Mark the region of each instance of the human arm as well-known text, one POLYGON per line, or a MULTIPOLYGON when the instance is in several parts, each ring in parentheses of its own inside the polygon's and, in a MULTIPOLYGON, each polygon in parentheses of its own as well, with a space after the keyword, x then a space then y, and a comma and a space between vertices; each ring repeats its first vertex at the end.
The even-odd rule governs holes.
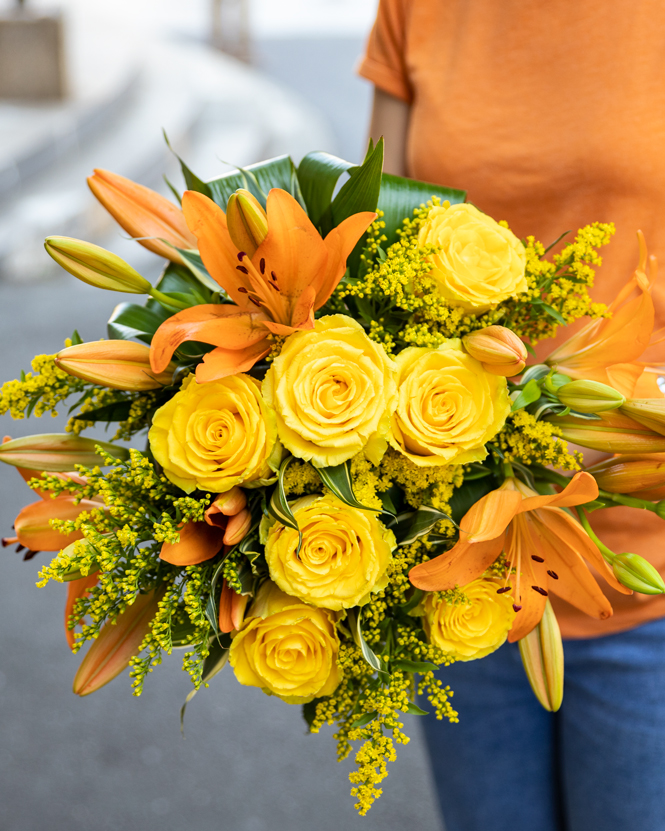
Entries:
POLYGON ((382 135, 385 141, 384 162, 385 172, 401 176, 406 175, 406 144, 410 113, 410 104, 385 92, 379 88, 375 87, 371 120, 370 125, 370 137, 376 142, 382 135))

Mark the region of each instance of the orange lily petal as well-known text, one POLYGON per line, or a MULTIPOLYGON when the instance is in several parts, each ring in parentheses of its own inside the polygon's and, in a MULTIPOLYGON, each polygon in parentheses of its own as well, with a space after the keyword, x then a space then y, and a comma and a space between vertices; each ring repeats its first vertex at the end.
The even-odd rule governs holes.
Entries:
POLYGON ((560 493, 547 496, 536 496, 524 498, 518 512, 523 513, 547 506, 552 507, 571 507, 591 502, 598 497, 598 486, 593 476, 585 472, 579 472, 573 476, 569 483, 560 493))
POLYGON ((517 490, 494 490, 483 497, 470 508, 463 518, 460 524, 460 539, 470 543, 474 543, 494 539, 504 532, 511 520, 520 510, 523 501, 522 496, 517 490))
POLYGON ((280 322, 290 322, 296 303, 304 291, 313 284, 319 273, 325 269, 327 260, 327 250, 321 237, 300 204, 286 191, 275 188, 268 193, 266 210, 268 219, 268 234, 252 258, 252 263, 258 268, 262 259, 266 262, 268 270, 274 273, 280 296, 284 305, 284 316, 280 322))
POLYGON ((153 337, 150 353, 151 366, 154 372, 161 372, 166 368, 177 348, 186 341, 199 341, 229 350, 241 350, 254 345, 266 337, 267 332, 261 321, 266 318, 261 312, 246 312, 233 305, 217 305, 211 304, 194 306, 177 313, 162 323, 153 337))
POLYGON ((182 257, 172 246, 183 249, 191 249, 196 247, 195 237, 190 233, 181 210, 167 199, 149 188, 140 185, 126 178, 105 170, 96 169, 93 176, 88 178, 88 184, 94 195, 127 233, 134 237, 149 237, 153 239, 141 239, 137 240, 141 245, 157 254, 175 262, 182 262, 182 257))
POLYGON ((525 521, 524 517, 517 517, 510 526, 507 533, 505 550, 507 558, 511 561, 517 561, 517 553, 521 554, 520 560, 521 568, 519 597, 516 588, 517 581, 516 575, 510 576, 513 587, 514 603, 522 608, 517 613, 508 637, 509 642, 515 642, 528 634, 541 620, 547 601, 546 595, 536 590, 534 586, 547 591, 548 579, 546 565, 532 559, 531 552, 537 550, 537 542, 531 532, 530 524, 525 521))
POLYGON ((501 532, 497 537, 480 542, 471 543, 460 541, 451 550, 412 568, 409 573, 409 579, 415 587, 428 591, 442 591, 465 585, 483 574, 502 552, 505 534, 501 532))
POLYGON ((378 215, 372 212, 362 212, 350 216, 329 232, 324 241, 328 254, 328 259, 325 270, 315 284, 316 294, 314 308, 318 309, 326 303, 342 278, 346 269, 346 261, 361 237, 378 215))
POLYGON ((228 517, 235 515, 245 508, 247 504, 247 499, 244 491, 239 486, 235 486, 230 490, 217 496, 216 498, 206 510, 204 516, 205 520, 209 525, 213 525, 225 529, 228 517))
POLYGON ((68 535, 63 534, 53 529, 50 525, 50 519, 75 520, 82 512, 100 509, 100 503, 90 500, 81 500, 77 505, 72 496, 60 496, 55 499, 47 499, 32 503, 22 509, 15 520, 15 530, 20 544, 34 551, 59 551, 71 543, 83 537, 82 531, 76 531, 68 535))
POLYGON ((159 602, 165 592, 165 587, 155 592, 138 596, 132 605, 120 614, 114 622, 108 622, 102 627, 99 637, 94 641, 85 656, 74 678, 73 689, 74 693, 83 696, 90 694, 111 681, 127 667, 131 659, 137 652, 145 636, 149 631, 151 622, 158 609, 159 602))
POLYGON ((65 633, 68 645, 73 651, 75 640, 74 630, 69 628, 70 619, 72 615, 76 601, 86 595, 89 589, 96 585, 99 579, 99 572, 94 572, 86 576, 68 582, 67 587, 68 591, 65 605, 64 616, 65 633))
MULTIPOLYGON (((582 556, 588 554, 589 544, 594 545, 584 531, 571 517, 559 511, 546 509, 537 516, 531 515, 533 533, 537 543, 538 553, 544 558, 546 567, 557 575, 558 579, 550 578, 548 586, 549 590, 590 616, 603 620, 612 614, 612 607, 585 562, 582 556), (562 516, 564 523, 570 520, 571 528, 562 528, 558 521, 562 516), (556 514, 556 521, 552 520, 556 514)), ((606 565, 602 575, 606 576, 606 565)))
POLYGON ((162 546, 159 558, 175 566, 184 566, 195 565, 213 558, 217 555, 222 548, 224 531, 216 526, 210 525, 204 521, 186 523, 179 529, 180 541, 176 543, 165 542, 162 546))
POLYGON ((592 564, 610 586, 620 593, 628 595, 632 594, 632 590, 625 587, 616 578, 611 568, 600 553, 597 547, 576 520, 564 512, 547 508, 535 513, 538 519, 545 524, 547 531, 555 536, 558 540, 556 546, 559 551, 563 551, 565 547, 576 552, 592 564))
POLYGON ((183 196, 182 206, 187 225, 198 241, 199 252, 206 268, 215 281, 221 286, 240 308, 252 309, 248 294, 252 287, 246 275, 238 269, 240 262, 238 258, 238 250, 232 241, 228 231, 226 215, 218 205, 205 195, 192 191, 186 191, 183 196))
POLYGON ((254 364, 270 352, 271 344, 265 339, 256 344, 240 350, 234 350, 218 348, 205 355, 202 363, 197 367, 196 378, 199 383, 207 383, 231 375, 247 371, 252 368, 254 364))

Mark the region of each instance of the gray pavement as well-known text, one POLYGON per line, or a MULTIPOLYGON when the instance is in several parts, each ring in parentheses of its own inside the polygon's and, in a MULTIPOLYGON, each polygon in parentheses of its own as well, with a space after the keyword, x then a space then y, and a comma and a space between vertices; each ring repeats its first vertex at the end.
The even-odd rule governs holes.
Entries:
MULTIPOLYGON (((228 667, 189 705, 184 742, 179 733, 178 710, 190 687, 176 653, 149 678, 142 698, 133 699, 126 675, 88 698, 80 699, 71 694, 71 682, 79 659, 71 656, 65 642, 62 623, 65 588, 57 585, 38 590, 34 584, 42 557, 25 564, 12 550, 3 550, 0 571, 0 830, 9 831, 104 829, 256 831, 358 829, 442 831, 416 717, 406 717, 412 743, 399 749, 381 798, 365 819, 356 817, 348 792, 349 761, 338 765, 330 732, 317 736, 306 736, 299 709, 238 685, 228 667)), ((87 341, 104 335, 106 319, 120 296, 104 294, 64 276, 61 280, 23 285, 0 283, 0 382, 18 375, 35 353, 56 351, 75 327, 87 341)), ((262 65, 324 111, 333 123, 343 156, 360 156, 366 126, 368 90, 350 75, 361 42, 353 39, 331 43, 267 42, 261 45, 262 65), (312 61, 318 53, 332 75, 303 72, 304 60, 312 61), (338 80, 344 95, 335 96, 338 80)), ((11 468, 0 469, 0 531, 7 534, 18 510, 33 497, 11 468)), ((15 436, 62 429, 63 418, 15 422, 4 416, 3 430, 15 436)))

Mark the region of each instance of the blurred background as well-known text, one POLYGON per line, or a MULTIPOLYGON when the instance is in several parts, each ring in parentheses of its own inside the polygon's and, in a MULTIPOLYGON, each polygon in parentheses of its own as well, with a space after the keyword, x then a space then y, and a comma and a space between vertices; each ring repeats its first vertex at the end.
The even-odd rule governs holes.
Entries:
MULTIPOLYGON (((85 238, 115 251, 151 279, 159 260, 125 237, 90 196, 84 179, 96 167, 107 168, 166 193, 162 173, 182 189, 178 166, 164 144, 162 132, 202 179, 285 152, 297 160, 311 149, 326 150, 356 162, 364 152, 372 89, 353 74, 376 8, 376 0, 67 0, 0 3, 0 382, 17 377, 36 354, 56 352, 76 327, 85 341, 100 338, 116 299, 75 281, 55 266, 42 249, 43 237, 55 233, 85 238)), ((355 816, 347 778, 352 762, 336 763, 332 730, 308 737, 299 709, 238 685, 228 667, 188 705, 185 741, 179 733, 179 709, 190 688, 177 652, 148 679, 142 698, 132 698, 126 675, 84 700, 69 692, 79 659, 69 653, 62 628, 65 586, 34 587, 43 555, 25 564, 12 549, 3 549, 0 576, 0 828, 15 831, 97 829, 278 831, 417 828, 421 831, 442 831, 416 716, 405 716, 412 742, 399 750, 380 799, 365 819, 355 816)), ((0 532, 8 534, 17 511, 33 497, 18 475, 9 468, 0 471, 0 532)), ((63 430, 65 414, 30 424, 4 419, 4 432, 15 436, 63 430)))

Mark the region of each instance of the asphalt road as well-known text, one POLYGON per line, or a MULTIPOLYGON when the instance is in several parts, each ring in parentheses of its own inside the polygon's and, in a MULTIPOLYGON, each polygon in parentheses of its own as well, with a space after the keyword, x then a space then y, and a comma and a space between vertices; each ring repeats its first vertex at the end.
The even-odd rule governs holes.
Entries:
MULTIPOLYGON (((37 590, 34 582, 43 556, 25 564, 11 549, 0 550, 0 830, 5 831, 75 831, 79 829, 140 829, 144 831, 264 831, 330 831, 342 829, 442 831, 416 716, 405 717, 413 742, 400 749, 384 787, 384 794, 365 819, 356 817, 347 779, 351 762, 337 764, 331 731, 317 736, 306 736, 299 709, 239 685, 228 667, 188 707, 185 741, 179 733, 179 708, 190 688, 176 653, 148 679, 143 697, 133 699, 126 674, 85 700, 72 695, 71 684, 79 659, 69 654, 62 626, 65 587, 56 585, 37 590)), ((17 376, 35 354, 56 352, 75 327, 86 341, 104 336, 106 319, 118 297, 103 293, 65 277, 59 282, 21 286, 0 283, 0 382, 17 376)), ((368 89, 350 74, 360 46, 358 41, 303 43, 281 41, 262 46, 261 64, 320 104, 338 132, 342 154, 360 156, 367 120, 368 89), (336 54, 334 74, 323 75, 321 67, 336 54)), ((8 466, 0 471, 0 532, 8 534, 16 513, 33 495, 8 466)), ((15 423, 5 415, 1 428, 13 436, 62 430, 64 418, 15 423)))

